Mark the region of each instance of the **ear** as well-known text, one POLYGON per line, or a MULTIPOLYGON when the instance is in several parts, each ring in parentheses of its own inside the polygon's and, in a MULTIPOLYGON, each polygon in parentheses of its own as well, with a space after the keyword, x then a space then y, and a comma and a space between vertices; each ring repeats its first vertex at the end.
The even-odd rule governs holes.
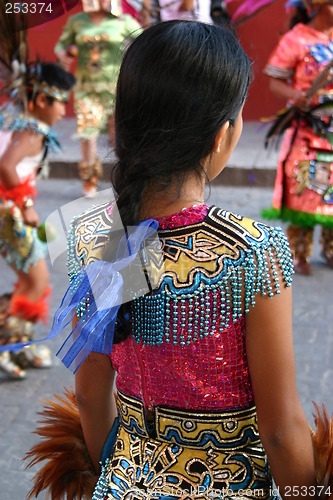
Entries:
POLYGON ((230 126, 230 122, 228 121, 222 125, 215 138, 213 149, 213 153, 220 153, 224 137, 228 130, 230 126))
POLYGON ((45 94, 43 93, 38 93, 36 97, 35 102, 38 107, 42 109, 45 109, 47 104, 47 98, 45 94))

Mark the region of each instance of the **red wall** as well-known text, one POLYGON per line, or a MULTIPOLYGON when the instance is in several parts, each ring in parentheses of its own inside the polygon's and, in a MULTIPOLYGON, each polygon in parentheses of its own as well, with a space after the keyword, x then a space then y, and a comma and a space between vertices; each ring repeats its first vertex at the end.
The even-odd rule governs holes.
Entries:
MULTIPOLYGON (((277 41, 280 34, 286 30, 288 22, 284 7, 285 0, 277 0, 273 5, 262 11, 254 17, 238 27, 237 30, 241 42, 246 51, 253 61, 254 79, 249 92, 249 97, 244 112, 244 120, 259 120, 261 117, 270 116, 283 107, 284 102, 273 97, 268 89, 268 78, 262 72, 266 62, 277 41)), ((38 53, 42 60, 55 60, 53 48, 61 33, 62 27, 65 23, 68 16, 80 11, 82 7, 78 6, 67 14, 48 23, 29 30, 29 39, 31 55, 33 58, 38 53)), ((68 114, 72 116, 73 112, 71 102, 68 108, 68 114)))

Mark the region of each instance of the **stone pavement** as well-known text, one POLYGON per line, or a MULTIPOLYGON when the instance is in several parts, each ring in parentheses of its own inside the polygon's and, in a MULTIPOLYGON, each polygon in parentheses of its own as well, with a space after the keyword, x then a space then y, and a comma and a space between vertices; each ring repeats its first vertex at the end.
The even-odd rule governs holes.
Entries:
MULTIPOLYGON (((275 172, 277 163, 278 149, 271 145, 267 150, 264 147, 264 138, 268 127, 258 122, 244 122, 243 132, 236 148, 231 157, 223 175, 218 177, 215 183, 219 184, 240 186, 241 185, 272 186, 274 182, 275 172)), ((62 150, 59 154, 51 153, 49 156, 49 160, 52 167, 50 175, 54 178, 77 178, 77 164, 80 159, 80 143, 75 137, 75 119, 68 118, 63 120, 55 126, 55 130, 62 145, 62 150)), ((115 154, 108 140, 107 136, 101 136, 98 140, 98 150, 100 159, 103 161, 105 169, 104 179, 108 181, 110 178, 110 167, 115 161, 115 154)))
MULTIPOLYGON (((293 316, 297 382, 301 400, 308 419, 312 424, 312 401, 324 402, 330 413, 333 409, 333 393, 332 389, 333 371, 332 357, 333 353, 332 286, 333 271, 326 268, 321 260, 317 230, 316 239, 313 261, 314 275, 310 277, 295 276, 294 280, 293 295, 293 316)), ((30 487, 34 471, 25 471, 21 461, 24 454, 37 439, 32 433, 38 419, 37 413, 42 407, 41 399, 52 398, 53 393, 61 393, 63 388, 73 386, 73 376, 55 359, 53 368, 46 370, 29 370, 27 380, 19 382, 8 382, 0 372, 0 500, 24 500, 30 487)), ((260 219, 259 211, 261 207, 269 206, 271 201, 272 188, 259 188, 254 185, 249 187, 236 187, 213 185, 208 202, 247 216, 260 219)), ((43 221, 50 213, 82 196, 80 182, 73 179, 49 179, 39 183, 39 197, 37 207, 43 221)), ((54 313, 67 286, 66 271, 58 265, 50 268, 53 291, 51 306, 51 315, 54 313)), ((1 291, 10 291, 15 277, 0 261, 1 291)), ((93 202, 83 199, 80 205, 80 212, 90 206, 93 202)), ((59 346, 60 341, 51 341, 50 346, 54 354, 59 346)), ((41 327, 38 332, 39 336, 45 335, 49 330, 50 324, 45 328, 41 327)), ((46 496, 42 493, 39 498, 45 500, 46 496)))

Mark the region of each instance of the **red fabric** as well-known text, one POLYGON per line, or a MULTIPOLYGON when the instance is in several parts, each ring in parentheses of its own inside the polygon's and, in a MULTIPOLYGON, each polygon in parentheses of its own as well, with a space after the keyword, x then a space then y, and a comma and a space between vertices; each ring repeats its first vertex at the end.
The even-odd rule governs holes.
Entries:
POLYGON ((38 301, 32 301, 24 295, 15 296, 11 299, 10 306, 9 315, 23 318, 36 324, 39 321, 47 322, 49 315, 49 308, 48 303, 46 299, 51 293, 51 289, 49 286, 42 296, 38 301))
POLYGON ((11 189, 7 189, 0 184, 0 199, 7 201, 12 200, 21 210, 23 207, 23 201, 26 196, 37 196, 37 191, 31 183, 31 179, 29 177, 27 180, 11 189))
POLYGON ((141 24, 140 13, 133 8, 126 0, 122 0, 121 5, 123 14, 127 14, 132 16, 134 18, 141 24))

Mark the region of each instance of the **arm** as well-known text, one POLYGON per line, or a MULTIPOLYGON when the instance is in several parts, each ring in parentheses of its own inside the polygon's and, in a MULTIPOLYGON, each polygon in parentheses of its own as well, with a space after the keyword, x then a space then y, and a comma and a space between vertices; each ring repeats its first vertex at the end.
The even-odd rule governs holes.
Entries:
MULTIPOLYGON (((6 150, 0 159, 0 181, 3 187, 8 190, 12 189, 20 185, 21 181, 16 171, 16 167, 25 157, 38 155, 42 148, 42 137, 26 130, 22 132, 13 134, 10 142, 6 150)), ((39 218, 37 213, 32 206, 23 210, 23 219, 26 224, 34 226, 38 226, 39 222, 39 218)))
MULTIPOLYGON (((281 294, 271 298, 260 296, 256 297, 256 305, 246 316, 246 344, 248 360, 257 410, 260 438, 267 453, 269 462, 274 479, 280 490, 282 497, 286 486, 303 486, 309 499, 309 487, 315 485, 314 459, 309 426, 300 403, 296 385, 294 356, 292 334, 292 301, 291 288, 285 288, 281 286, 281 294)), ((295 493, 295 498, 300 496, 295 493)))
POLYGON ((72 56, 67 53, 67 48, 71 45, 75 45, 75 33, 73 27, 73 22, 72 18, 69 18, 67 23, 63 29, 62 34, 57 43, 54 49, 54 51, 62 67, 67 71, 69 71, 75 57, 72 56))
POLYGON ((115 374, 109 356, 103 354, 91 353, 78 370, 75 376, 75 393, 80 413, 80 418, 84 436, 90 458, 92 462, 96 474, 100 474, 100 467, 99 463, 104 445, 117 413, 115 401, 113 394, 113 386, 115 374))
POLYGON ((277 78, 271 77, 269 84, 270 91, 277 97, 292 101, 294 105, 300 108, 305 108, 303 107, 309 106, 310 102, 306 97, 305 92, 301 92, 295 89, 289 84, 285 80, 277 78))

